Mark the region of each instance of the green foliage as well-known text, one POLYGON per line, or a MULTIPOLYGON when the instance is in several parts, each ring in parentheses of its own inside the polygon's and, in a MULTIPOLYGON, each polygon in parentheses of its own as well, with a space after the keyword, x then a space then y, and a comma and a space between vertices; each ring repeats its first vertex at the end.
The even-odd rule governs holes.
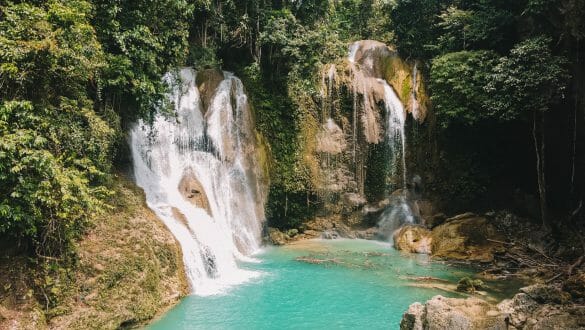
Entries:
POLYGON ((102 102, 107 106, 112 106, 123 112, 123 117, 132 120, 138 117, 151 117, 165 99, 164 94, 167 89, 161 78, 163 74, 182 64, 188 55, 187 41, 190 21, 193 9, 193 5, 183 0, 143 0, 131 1, 105 0, 93 0, 94 11, 93 22, 99 39, 106 53, 107 66, 102 70, 102 102))
POLYGON ((30 237, 40 253, 56 255, 69 248, 70 240, 79 235, 90 218, 105 207, 103 200, 109 192, 101 183, 104 179, 104 170, 109 170, 110 147, 113 131, 89 109, 77 106, 72 100, 63 99, 61 107, 34 107, 31 102, 14 101, 1 103, 0 108, 0 214, 2 220, 0 227, 0 233, 18 237, 30 237))
POLYGON ((532 111, 538 111, 543 112, 549 110, 552 104, 564 97, 564 93, 569 77, 566 67, 566 60, 562 57, 553 55, 549 46, 551 39, 544 37, 536 37, 521 42, 512 49, 509 56, 502 57, 494 68, 490 80, 485 89, 491 96, 487 102, 491 109, 493 115, 504 120, 508 120, 525 117, 532 111))
POLYGON ((55 1, 36 6, 25 3, 13 4, 0 7, 3 19, 0 23, 0 80, 2 101, 0 107, 0 234, 30 241, 39 254, 57 255, 69 251, 71 240, 79 235, 93 215, 105 207, 103 200, 108 194, 105 184, 112 160, 112 144, 117 132, 109 126, 115 123, 116 117, 109 115, 113 122, 107 122, 94 112, 93 103, 89 97, 96 89, 100 70, 104 67, 104 55, 89 20, 91 7, 87 1, 55 1))
POLYGON ((431 0, 398 0, 391 13, 391 23, 396 39, 396 44, 400 52, 408 57, 423 58, 431 58, 436 44, 436 39, 438 34, 437 25, 441 8, 439 1, 431 0))
POLYGON ((103 54, 92 27, 87 18, 91 6, 85 1, 59 1, 53 0, 39 7, 24 3, 0 7, 0 60, 0 95, 3 100, 14 98, 24 98, 41 102, 57 102, 60 96, 75 98, 85 95, 88 81, 96 84, 98 70, 104 66, 103 54))
POLYGON ((440 20, 437 24, 440 34, 437 39, 437 48, 440 53, 470 49, 492 49, 496 50, 501 49, 505 44, 505 36, 512 33, 511 28, 514 21, 511 8, 501 7, 497 2, 489 0, 482 0, 467 3, 463 2, 459 7, 452 5, 443 10, 439 16, 440 20))
POLYGON ((452 123, 460 123, 472 125, 489 117, 486 105, 491 97, 483 90, 490 80, 491 71, 497 60, 497 55, 490 51, 462 51, 454 53, 449 53, 433 59, 431 73, 430 86, 432 93, 431 99, 435 107, 438 120, 443 127, 447 127, 452 123))

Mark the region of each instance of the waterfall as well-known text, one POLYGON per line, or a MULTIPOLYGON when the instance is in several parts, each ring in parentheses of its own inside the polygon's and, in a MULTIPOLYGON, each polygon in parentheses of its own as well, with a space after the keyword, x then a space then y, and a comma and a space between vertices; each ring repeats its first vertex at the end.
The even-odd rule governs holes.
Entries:
POLYGON ((407 175, 405 154, 406 148, 405 128, 406 112, 400 100, 390 85, 385 80, 381 79, 378 81, 384 86, 384 102, 387 120, 386 129, 386 139, 390 149, 390 153, 389 158, 393 176, 397 174, 398 158, 400 159, 400 164, 402 171, 402 188, 406 188, 407 175))
POLYGON ((220 293, 230 286, 249 280, 260 274, 239 268, 238 262, 252 260, 249 256, 260 248, 265 191, 256 155, 256 140, 253 120, 241 81, 230 73, 224 73, 224 78, 215 90, 207 109, 203 108, 196 82, 196 74, 191 68, 183 68, 176 74, 166 74, 165 79, 173 88, 168 98, 174 103, 174 116, 158 114, 151 126, 140 121, 131 129, 130 138, 136 183, 145 191, 147 204, 169 229, 181 246, 188 280, 193 292, 198 295, 207 295, 220 293))

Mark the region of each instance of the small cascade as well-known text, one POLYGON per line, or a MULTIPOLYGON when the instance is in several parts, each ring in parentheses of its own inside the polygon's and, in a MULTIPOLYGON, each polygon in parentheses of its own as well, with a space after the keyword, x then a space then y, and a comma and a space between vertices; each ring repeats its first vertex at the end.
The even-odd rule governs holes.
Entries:
POLYGON ((403 105, 391 86, 385 81, 385 80, 379 79, 380 83, 384 86, 384 103, 386 111, 387 120, 386 129, 386 140, 390 148, 389 157, 392 177, 398 174, 398 166, 401 166, 402 176, 402 184, 401 188, 406 188, 407 175, 405 154, 406 148, 405 127, 406 113, 403 105), (401 162, 397 162, 399 158, 401 162))
POLYGON ((385 239, 392 239, 392 236, 395 231, 402 226, 417 223, 417 218, 414 214, 408 198, 403 194, 396 196, 392 196, 390 203, 384 210, 379 218, 378 225, 380 232, 385 239))
POLYGON ((415 62, 413 66, 412 73, 412 81, 411 102, 411 112, 415 118, 419 118, 420 114, 419 113, 420 104, 419 106, 417 91, 419 87, 418 84, 418 77, 417 62, 415 62))
POLYGON ((145 190, 147 204, 165 224, 173 234, 181 246, 188 279, 194 294, 207 295, 220 293, 230 286, 241 283, 259 274, 239 268, 238 262, 252 260, 249 256, 260 248, 261 230, 264 218, 265 190, 256 155, 256 144, 253 121, 241 81, 230 73, 224 73, 224 80, 217 86, 207 110, 203 108, 199 91, 195 83, 196 74, 191 68, 182 68, 178 75, 168 74, 164 79, 174 87, 168 98, 174 102, 174 117, 169 118, 161 114, 156 116, 152 125, 139 121, 130 132, 130 138, 136 183, 145 190))

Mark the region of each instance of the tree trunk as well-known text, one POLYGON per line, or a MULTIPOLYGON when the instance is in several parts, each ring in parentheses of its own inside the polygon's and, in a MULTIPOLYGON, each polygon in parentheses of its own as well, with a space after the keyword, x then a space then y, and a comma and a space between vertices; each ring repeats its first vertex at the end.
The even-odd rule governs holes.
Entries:
POLYGON ((543 226, 547 231, 551 229, 547 214, 546 190, 545 171, 545 162, 544 155, 545 157, 544 122, 544 113, 541 114, 540 141, 538 139, 538 135, 537 122, 538 112, 534 110, 533 127, 533 132, 534 145, 536 154, 537 176, 541 218, 543 226))

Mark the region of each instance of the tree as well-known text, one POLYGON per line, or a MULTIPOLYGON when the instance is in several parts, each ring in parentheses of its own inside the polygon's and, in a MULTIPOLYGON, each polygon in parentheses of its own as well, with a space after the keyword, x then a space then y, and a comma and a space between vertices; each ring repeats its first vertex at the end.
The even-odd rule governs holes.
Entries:
POLYGON ((562 57, 553 55, 550 47, 551 39, 547 37, 533 37, 518 44, 511 50, 509 55, 501 58, 491 74, 489 82, 486 86, 486 91, 490 96, 487 103, 492 115, 503 120, 510 120, 518 118, 528 119, 532 118, 533 128, 532 132, 533 136, 536 158, 538 188, 540 199, 540 208, 543 226, 550 229, 552 224, 548 217, 546 187, 545 162, 546 158, 545 127, 546 114, 556 102, 563 98, 565 89, 570 78, 566 68, 566 60, 562 57))
POLYGON ((0 231, 1 235, 31 242, 38 254, 59 255, 70 250, 70 244, 83 230, 94 214, 105 208, 104 201, 108 194, 106 182, 112 160, 112 145, 116 132, 112 125, 94 111, 94 105, 90 97, 91 92, 96 92, 104 57, 93 28, 89 23, 91 7, 87 0, 62 1, 52 0, 37 6, 25 3, 11 4, 0 7, 0 79, 0 231))
POLYGON ((104 50, 107 64, 101 72, 102 96, 103 106, 114 108, 126 119, 133 120, 137 117, 151 117, 166 99, 165 94, 167 87, 162 80, 162 75, 185 62, 188 52, 188 44, 189 24, 194 6, 183 0, 143 0, 129 1, 107 0, 93 0, 94 11, 93 22, 98 38, 104 50))
POLYGON ((434 105, 441 127, 446 128, 453 123, 459 123, 471 126, 489 117, 488 110, 485 106, 489 100, 484 88, 490 80, 491 71, 497 62, 497 54, 490 51, 463 51, 454 53, 449 53, 436 58, 432 62, 430 82, 430 87, 432 94, 431 99, 434 105))
POLYGON ((440 1, 434 0, 398 0, 391 12, 391 23, 395 34, 397 47, 399 51, 409 57, 422 58, 431 58, 433 54, 439 32, 437 26, 441 9, 440 1))

